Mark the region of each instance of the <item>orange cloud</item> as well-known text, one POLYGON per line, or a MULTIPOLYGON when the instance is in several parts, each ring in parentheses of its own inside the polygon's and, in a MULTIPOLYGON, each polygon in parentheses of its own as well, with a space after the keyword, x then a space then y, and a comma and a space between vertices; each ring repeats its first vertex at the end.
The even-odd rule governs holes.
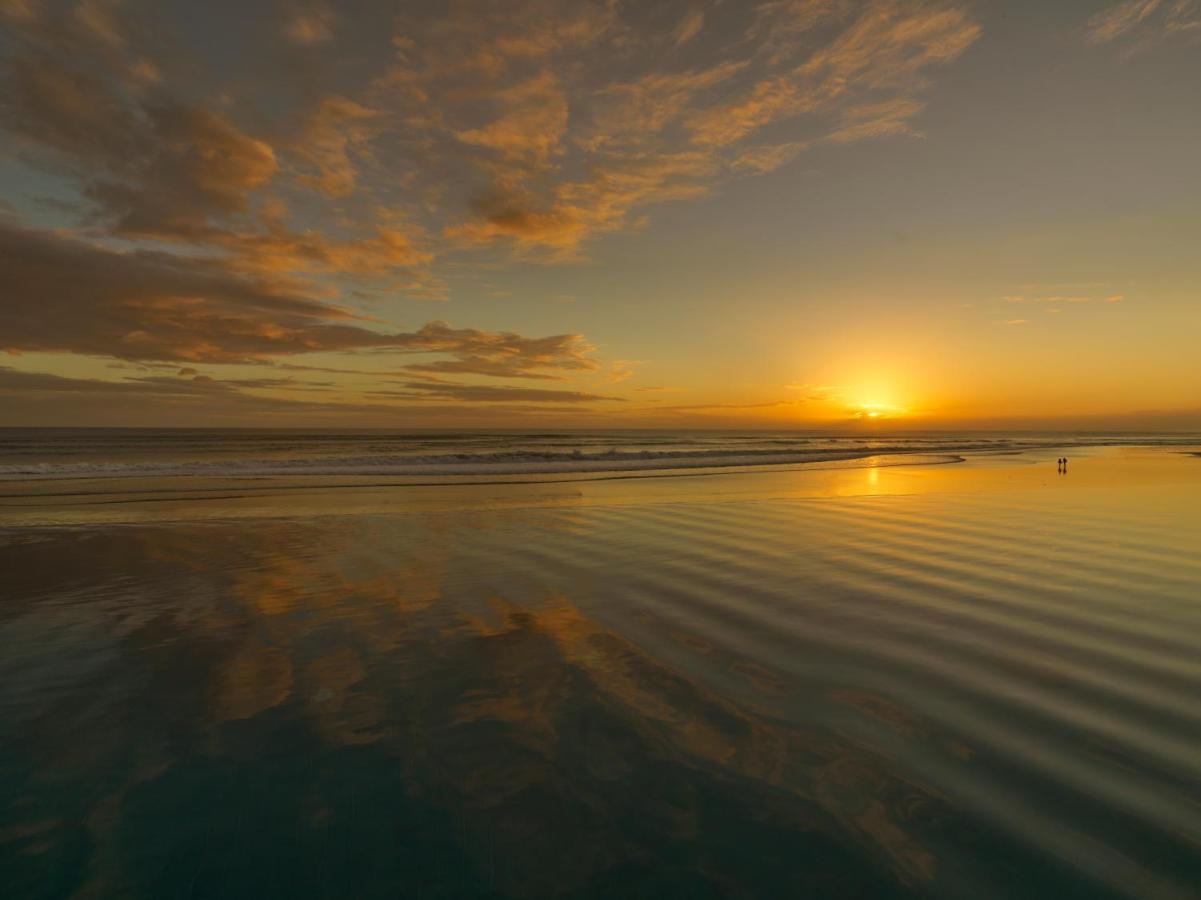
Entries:
POLYGON ((541 168, 545 166, 556 152, 567 126, 568 110, 567 101, 553 73, 544 72, 535 77, 494 93, 490 99, 502 112, 501 116, 479 127, 456 132, 456 136, 462 142, 495 151, 504 162, 541 168))
POLYGON ((315 3, 294 9, 284 25, 284 34, 292 42, 301 46, 310 46, 323 43, 332 39, 334 18, 332 11, 322 3, 315 3))
POLYGON ((909 124, 909 120, 923 109, 926 104, 907 98, 896 98, 882 103, 861 105, 849 108, 843 113, 841 126, 826 136, 826 140, 836 142, 850 142, 892 135, 906 135, 920 137, 921 133, 917 131, 909 124))
POLYGON ((116 3, 104 0, 83 0, 73 9, 72 14, 79 25, 99 41, 112 47, 121 47, 125 41, 121 28, 114 14, 116 3))
POLYGON ((30 22, 36 18, 39 12, 39 0, 0 0, 0 16, 13 22, 24 23, 30 22))
POLYGON ((604 165, 597 165, 586 179, 561 183, 546 206, 538 208, 539 199, 533 194, 494 194, 478 198, 475 219, 448 228, 443 234, 450 239, 470 244, 488 244, 505 238, 521 251, 550 250, 549 260, 571 259, 582 241, 589 235, 626 227, 632 209, 653 203, 696 196, 709 190, 708 183, 717 170, 717 162, 706 153, 691 151, 677 154, 640 154, 610 155, 604 165))
POLYGON ((121 253, 50 232, 26 230, 0 223, 0 279, 21 302, 0 305, 0 350, 67 352, 141 360, 172 360, 184 362, 244 362, 318 351, 380 349, 447 355, 466 361, 481 359, 504 363, 512 373, 594 369, 590 346, 579 334, 530 339, 514 333, 452 328, 444 322, 432 322, 415 332, 388 333, 369 329, 351 312, 293 291, 285 284, 233 274, 219 262, 144 251, 121 253))
MULTIPOLYGON (((68 20, 39 21, 33 6, 12 5, 8 18, 22 20, 8 72, 14 98, 10 131, 69 165, 91 208, 87 216, 126 237, 163 239, 221 251, 260 268, 382 273, 398 265, 435 266, 442 251, 500 244, 525 257, 538 250, 550 259, 574 259, 589 237, 638 225, 643 207, 705 193, 726 178, 778 169, 818 140, 845 142, 893 134, 913 135, 926 69, 957 57, 980 32, 964 10, 943 2, 850 4, 836 0, 774 3, 723 12, 720 33, 709 4, 694 6, 661 31, 638 22, 639 12, 600 0, 523 0, 500 9, 476 2, 404 10, 395 21, 394 56, 361 93, 318 91, 267 129, 235 92, 211 99, 176 95, 168 61, 116 5, 88 0, 68 20), (300 209, 322 201, 336 203, 344 234, 328 235, 270 218, 272 209, 300 209), (794 132, 749 146, 745 138, 762 127, 784 123, 794 132), (682 64, 704 39, 707 65, 682 64), (439 235, 448 243, 413 246, 412 234, 439 235), (395 219, 411 223, 398 238, 395 219), (297 202, 306 190, 319 199, 297 202)), ((321 2, 297 2, 285 8, 285 36, 318 52, 332 35, 333 13, 321 2)), ((406 281, 419 293, 429 277, 406 281)))
MULTIPOLYGON (((153 19, 106 0, 82 0, 55 16, 35 3, 3 0, 7 50, 0 72, 7 98, 3 129, 25 166, 47 170, 68 198, 59 209, 70 224, 58 235, 5 224, 0 233, 7 252, 0 265, 23 313, 0 312, 0 347, 156 360, 219 362, 261 361, 308 352, 386 350, 425 354, 401 369, 413 379, 453 376, 555 380, 598 369, 591 346, 579 334, 532 340, 508 332, 456 330, 434 322, 415 332, 388 332, 355 308, 385 297, 445 298, 456 268, 473 254, 548 262, 580 260, 591 238, 642 226, 652 206, 704 195, 732 178, 779 169, 816 144, 912 134, 930 70, 961 55, 980 31, 967 12, 951 2, 788 0, 763 4, 697 3, 664 16, 608 0, 529 0, 413 5, 375 19, 387 48, 378 58, 341 53, 368 25, 320 0, 289 0, 267 30, 246 32, 255 60, 167 53, 153 19), (250 61, 259 82, 242 78, 250 61)), ((604 370, 613 381, 628 378, 633 364, 619 361, 604 370)))
POLYGON ((1161 6, 1161 0, 1127 0, 1116 4, 1094 15, 1088 22, 1086 37, 1090 43, 1103 43, 1111 41, 1132 30, 1156 11, 1161 6))
POLYGON ((249 193, 273 179, 278 163, 271 145, 246 134, 218 112, 165 99, 132 106, 115 89, 79 70, 49 58, 20 58, 11 63, 12 113, 8 126, 21 138, 46 147, 78 172, 87 193, 120 230, 140 234, 190 233, 206 226, 210 218, 245 211, 249 193))
POLYGON ((471 402, 507 402, 511 401, 572 404, 605 401, 624 402, 624 398, 599 395, 586 392, 484 385, 474 385, 434 382, 414 381, 405 383, 403 391, 375 390, 368 392, 372 396, 398 397, 404 399, 426 399, 457 400, 471 402))
POLYGON ((732 163, 734 170, 760 174, 772 171, 788 163, 809 146, 808 142, 799 141, 753 147, 739 154, 732 163))
POLYGON ((703 10, 695 9, 688 12, 681 20, 672 34, 672 42, 674 46, 680 46, 689 42, 698 35, 704 26, 706 18, 703 10))
POLYGON ((321 99, 299 137, 290 149, 295 158, 315 170, 315 174, 305 174, 301 176, 303 182, 331 197, 341 197, 351 194, 356 186, 357 171, 351 153, 367 154, 366 143, 380 131, 379 112, 341 96, 329 95, 321 99))
POLYGON ((1201 0, 1125 0, 1099 12, 1089 19, 1085 29, 1085 41, 1091 44, 1104 44, 1120 40, 1126 40, 1125 56, 1144 50, 1158 40, 1176 38, 1198 38, 1201 34, 1201 0))
POLYGON ((702 92, 729 79, 746 67, 747 61, 727 61, 707 69, 673 73, 649 73, 634 81, 610 85, 597 92, 593 106, 593 133, 581 140, 591 149, 603 149, 611 145, 640 144, 655 138, 664 127, 683 116, 696 96, 702 92))
POLYGON ((332 239, 318 232, 295 233, 277 225, 271 225, 265 232, 213 235, 213 241, 226 247, 235 254, 234 267, 283 274, 295 272, 321 272, 359 274, 382 274, 401 268, 424 266, 433 260, 432 254, 419 249, 411 235, 395 228, 375 226, 371 237, 347 240, 332 239))
MULTIPOLYGON (((925 67, 957 58, 979 35, 980 29, 963 10, 918 4, 874 3, 834 40, 799 63, 779 73, 766 75, 735 101, 710 108, 692 117, 689 124, 698 145, 721 147, 733 143, 768 123, 819 111, 860 90, 912 90, 918 86, 913 80, 925 67)), ((889 103, 909 103, 903 95, 889 103)), ((876 136, 869 129, 865 136, 876 136)))

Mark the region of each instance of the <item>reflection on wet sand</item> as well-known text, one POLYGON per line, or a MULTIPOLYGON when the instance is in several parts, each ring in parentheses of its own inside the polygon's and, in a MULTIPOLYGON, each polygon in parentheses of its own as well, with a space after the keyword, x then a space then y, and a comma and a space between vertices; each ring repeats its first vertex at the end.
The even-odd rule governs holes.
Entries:
MULTIPOLYGON (((394 882, 423 897, 442 890, 519 895, 620 892, 623 886, 672 885, 674 890, 763 894, 784 885, 799 891, 904 893, 934 876, 935 858, 907 833, 909 819, 931 800, 830 736, 785 728, 700 688, 554 595, 525 604, 488 596, 471 612, 437 605, 437 554, 425 554, 391 581, 353 574, 355 531, 344 529, 327 554, 298 556, 294 528, 111 535, 64 534, 36 550, 59 557, 100 552, 110 561, 142 554, 180 585, 209 582, 216 608, 197 617, 150 590, 128 592, 114 605, 71 604, 65 612, 81 635, 108 631, 105 658, 78 684, 26 684, 25 689, 55 702, 25 720, 14 764, 24 768, 21 796, 9 798, 4 839, 15 851, 10 874, 32 893, 73 871, 85 894, 167 896, 199 886, 211 895, 311 886, 315 871, 362 858, 356 843, 366 836, 386 858, 401 851, 394 882), (453 870, 429 870, 402 847, 406 817, 453 870), (90 734, 85 746, 66 739, 81 728, 90 734), (897 881, 873 862, 878 850, 897 881)), ((365 890, 387 883, 341 872, 365 890)), ((53 579, 30 598, 58 595, 53 579)))
POLYGON ((910 473, 884 473, 851 500, 511 509, 143 526, 29 529, 0 533, 0 566, 15 588, 0 614, 0 880, 20 897, 909 896, 1182 896, 1198 856, 1197 768, 1176 750, 1201 732, 1196 670, 1176 645, 1199 632, 1195 606, 1180 599, 1198 568, 1162 537, 1183 521, 1133 513, 1111 527, 1094 506, 1021 506, 1021 500, 875 494, 910 473), (1163 617, 1139 631, 1122 605, 1131 572, 1142 580, 1141 609, 1163 617), (1062 540, 1038 532, 1050 509, 1074 529, 1062 540), (1111 538, 1107 562, 1082 566, 1094 536, 1111 538))

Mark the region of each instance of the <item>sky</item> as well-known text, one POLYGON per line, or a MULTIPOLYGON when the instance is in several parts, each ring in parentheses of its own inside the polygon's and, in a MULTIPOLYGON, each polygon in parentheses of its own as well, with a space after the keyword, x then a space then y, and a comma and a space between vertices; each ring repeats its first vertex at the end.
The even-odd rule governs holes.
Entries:
POLYGON ((1000 428, 1201 429, 1201 0, 685 0, 545 0, 406 2, 374 0, 0 0, 0 425, 60 426, 1000 428))

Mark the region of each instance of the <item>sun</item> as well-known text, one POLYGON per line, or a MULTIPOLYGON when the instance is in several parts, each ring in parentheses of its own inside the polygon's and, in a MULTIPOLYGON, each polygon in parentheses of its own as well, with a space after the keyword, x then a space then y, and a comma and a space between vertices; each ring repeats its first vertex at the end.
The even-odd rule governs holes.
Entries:
POLYGON ((826 374, 831 380, 825 383, 842 385, 837 391, 835 405, 841 418, 866 423, 882 423, 920 415, 914 403, 923 393, 916 362, 910 360, 882 359, 877 355, 846 360, 826 374))
POLYGON ((877 402, 861 402, 853 410, 855 417, 861 420, 875 420, 903 415, 907 412, 905 408, 891 403, 877 402))

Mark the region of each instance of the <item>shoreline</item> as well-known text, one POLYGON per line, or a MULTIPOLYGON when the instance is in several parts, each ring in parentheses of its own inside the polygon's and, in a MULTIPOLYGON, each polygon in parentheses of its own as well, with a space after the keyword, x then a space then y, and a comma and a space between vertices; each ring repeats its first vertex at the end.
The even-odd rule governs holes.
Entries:
POLYGON ((370 456, 215 459, 42 462, 25 462, 0 465, 0 485, 55 482, 150 479, 334 478, 338 477, 479 478, 501 476, 591 475, 601 477, 610 473, 652 473, 674 471, 732 470, 848 462, 874 458, 933 456, 946 463, 961 455, 1018 455, 1052 449, 1083 450, 1112 447, 1176 448, 1184 455, 1201 455, 1197 436, 1136 441, 1120 438, 1067 441, 1048 438, 1037 441, 966 441, 933 446, 891 442, 880 445, 842 448, 635 450, 614 449, 593 453, 519 450, 495 453, 453 453, 418 456, 370 456))
POLYGON ((261 518, 269 519, 365 513, 396 514, 445 510, 652 504, 722 500, 797 499, 904 494, 1044 490, 1073 494, 1082 489, 1118 494, 1134 485, 1170 481, 1190 484, 1201 478, 1201 470, 1188 462, 1200 456, 1158 446, 1077 448, 1068 477, 1052 468, 1057 449, 951 454, 898 454, 783 465, 760 465, 607 472, 537 473, 509 476, 317 476, 295 473, 285 476, 211 476, 46 480, 0 483, 0 533, 39 525, 261 518))
POLYGON ((854 463, 866 460, 900 458, 875 466, 948 464, 965 460, 963 453, 1020 455, 1024 449, 933 452, 926 450, 880 452, 873 449, 841 453, 775 454, 759 457, 740 453, 700 459, 695 456, 628 459, 603 459, 540 463, 478 463, 363 466, 359 467, 310 465, 231 469, 214 465, 210 468, 166 468, 162 470, 99 471, 75 474, 33 473, 18 476, 0 475, 0 485, 151 479, 193 479, 238 481, 269 478, 294 479, 377 477, 401 477, 429 479, 406 484, 412 486, 439 484, 549 483, 587 479, 690 476, 735 471, 777 471, 790 466, 817 468, 823 464, 854 463), (526 476, 510 481, 437 481, 431 479, 483 478, 496 476, 526 476), (581 476, 577 478, 544 479, 551 475, 581 476))
MULTIPOLYGON (((948 455, 933 459, 918 459, 858 466, 823 466, 819 464, 780 464, 762 467, 734 465, 723 467, 697 467, 683 471, 639 470, 616 473, 612 470, 580 472, 577 478, 537 478, 533 472, 525 479, 514 478, 503 480, 435 480, 457 476, 429 475, 430 480, 409 482, 351 482, 330 484, 307 481, 296 483, 299 479, 326 477, 307 473, 277 477, 290 478, 293 483, 246 485, 245 481, 257 480, 264 476, 249 476, 225 478, 221 476, 189 476, 209 480, 223 480, 223 486, 209 488, 189 486, 179 491, 228 492, 231 484, 242 484, 244 490, 280 491, 343 490, 464 487, 561 485, 598 482, 697 478, 727 475, 777 474, 791 472, 813 472, 852 471, 858 469, 940 466, 968 462, 968 457, 960 455, 948 455)), ((94 496, 173 493, 170 487, 130 490, 55 492, 0 494, 0 500, 34 497, 90 497, 94 496)), ((847 463, 873 459, 873 456, 850 458, 847 463)), ((537 473, 542 474, 572 474, 568 473, 537 473)), ((60 479, 64 481, 89 479, 60 479)))

